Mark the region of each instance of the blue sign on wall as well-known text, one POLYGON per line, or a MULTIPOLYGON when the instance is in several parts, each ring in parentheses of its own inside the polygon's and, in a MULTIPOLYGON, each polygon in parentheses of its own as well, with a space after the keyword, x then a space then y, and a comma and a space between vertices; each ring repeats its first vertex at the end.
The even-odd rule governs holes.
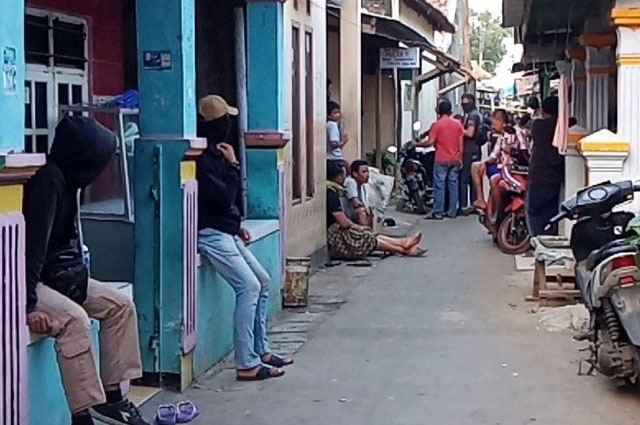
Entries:
POLYGON ((143 68, 147 70, 167 70, 171 69, 172 65, 171 51, 143 51, 143 68))

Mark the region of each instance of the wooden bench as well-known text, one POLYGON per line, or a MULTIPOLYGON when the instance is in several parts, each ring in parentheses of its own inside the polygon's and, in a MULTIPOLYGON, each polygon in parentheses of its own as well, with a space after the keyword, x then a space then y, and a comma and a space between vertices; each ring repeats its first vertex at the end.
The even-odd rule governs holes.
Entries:
POLYGON ((581 299, 580 291, 576 288, 574 269, 575 261, 568 241, 565 237, 549 236, 542 236, 531 239, 534 250, 535 264, 534 268, 532 294, 526 297, 526 301, 539 301, 541 306, 556 306, 579 303, 581 299))

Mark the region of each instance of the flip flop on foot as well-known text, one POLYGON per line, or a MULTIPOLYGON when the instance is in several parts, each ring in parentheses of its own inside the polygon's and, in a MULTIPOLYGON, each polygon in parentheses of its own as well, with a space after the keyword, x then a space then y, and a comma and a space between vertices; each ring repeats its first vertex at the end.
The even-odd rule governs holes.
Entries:
POLYGON ((259 366, 255 374, 249 375, 242 375, 238 374, 236 377, 236 380, 242 382, 263 381, 268 379, 281 377, 286 373, 282 370, 274 367, 263 366, 259 366))
POLYGON ((424 249, 420 247, 415 247, 409 251, 406 255, 406 256, 411 257, 423 257, 427 255, 428 251, 427 249, 424 249))
POLYGON ((473 208, 477 211, 482 211, 482 212, 486 211, 487 207, 486 203, 480 202, 475 202, 472 204, 472 208, 473 208))
MULTIPOLYGON (((276 368, 280 368, 294 364, 294 359, 286 357, 284 358, 271 353, 261 357, 262 362, 266 365, 271 366, 276 368)), ((369 265, 371 265, 370 263, 369 261, 369 265)))

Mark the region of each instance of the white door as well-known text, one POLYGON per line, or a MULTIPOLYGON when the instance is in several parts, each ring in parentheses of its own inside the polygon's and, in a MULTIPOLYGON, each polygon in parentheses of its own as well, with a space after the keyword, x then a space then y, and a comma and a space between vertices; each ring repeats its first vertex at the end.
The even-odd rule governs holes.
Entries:
POLYGON ((86 104, 88 100, 88 92, 85 75, 70 73, 71 70, 56 68, 54 72, 54 78, 55 84, 54 89, 55 109, 54 113, 57 121, 60 117, 60 106, 77 105, 86 104))
POLYGON ((25 84, 25 152, 34 153, 48 153, 49 147, 53 136, 52 131, 55 125, 55 111, 53 107, 54 92, 53 75, 47 67, 32 67, 28 66, 26 75, 25 84))

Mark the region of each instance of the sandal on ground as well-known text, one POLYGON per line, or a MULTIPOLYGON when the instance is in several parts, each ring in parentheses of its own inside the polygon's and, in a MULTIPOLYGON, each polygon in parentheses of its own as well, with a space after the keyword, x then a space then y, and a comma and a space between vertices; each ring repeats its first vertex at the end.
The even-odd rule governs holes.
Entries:
POLYGON ((442 216, 438 216, 431 214, 432 215, 428 215, 424 218, 427 220, 442 220, 445 218, 442 216))
POLYGON ((278 356, 274 354, 271 354, 269 361, 263 361, 264 364, 270 366, 277 368, 281 368, 287 366, 293 365, 294 364, 294 360, 290 358, 285 358, 278 356))
POLYGON ((197 407, 192 402, 188 401, 184 401, 177 403, 176 408, 177 410, 176 423, 180 424, 183 423, 188 423, 192 421, 199 415, 199 411, 197 407))
POLYGON ((286 373, 282 370, 278 370, 278 369, 266 366, 259 366, 258 370, 256 374, 251 376, 243 376, 237 375, 235 380, 242 382, 263 381, 268 379, 281 377, 286 373))
POLYGON ((172 405, 164 404, 157 407, 156 413, 156 423, 159 425, 175 425, 177 422, 177 415, 176 406, 172 405))
POLYGON ((427 249, 424 249, 420 247, 415 247, 417 248, 414 248, 406 254, 406 256, 411 257, 423 257, 427 255, 428 251, 427 249))

